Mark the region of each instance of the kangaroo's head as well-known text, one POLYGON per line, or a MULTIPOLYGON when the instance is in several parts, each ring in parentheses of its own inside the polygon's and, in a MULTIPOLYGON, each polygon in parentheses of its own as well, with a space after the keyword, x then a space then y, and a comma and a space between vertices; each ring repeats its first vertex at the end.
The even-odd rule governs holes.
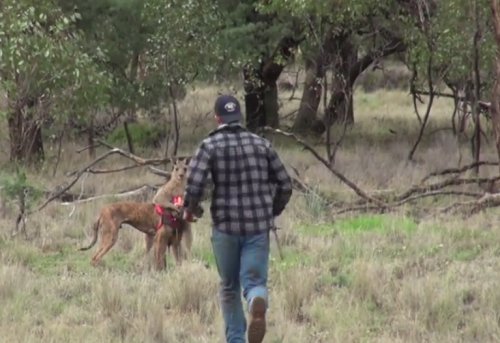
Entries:
POLYGON ((188 167, 190 159, 189 157, 187 158, 179 158, 174 161, 174 163, 171 175, 171 179, 176 181, 183 182, 187 177, 187 176, 188 167))

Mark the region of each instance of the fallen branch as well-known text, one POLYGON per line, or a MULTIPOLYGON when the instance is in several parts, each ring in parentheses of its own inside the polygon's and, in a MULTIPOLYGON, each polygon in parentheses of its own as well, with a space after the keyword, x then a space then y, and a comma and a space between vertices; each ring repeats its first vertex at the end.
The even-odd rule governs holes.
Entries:
POLYGON ((341 173, 333 167, 331 166, 329 162, 322 157, 315 149, 292 133, 287 132, 269 127, 264 127, 264 130, 276 133, 284 136, 293 138, 296 142, 303 146, 305 150, 307 150, 310 152, 333 174, 349 187, 359 196, 372 203, 374 203, 383 208, 388 207, 388 205, 381 201, 368 195, 367 193, 362 190, 353 182, 348 179, 341 173))
POLYGON ((468 192, 456 191, 450 190, 452 191, 432 191, 424 193, 413 195, 401 200, 396 203, 393 204, 394 207, 397 207, 409 202, 410 202, 427 197, 440 196, 447 196, 451 195, 458 196, 462 196, 473 197, 478 198, 485 194, 484 193, 472 192, 468 192))
POLYGON ((112 194, 103 194, 86 198, 84 198, 69 202, 62 202, 61 205, 68 206, 78 204, 85 203, 105 198, 113 197, 118 198, 130 197, 128 196, 136 195, 149 190, 154 190, 158 188, 148 185, 144 185, 137 188, 130 190, 112 194))
MULTIPOLYGON (((83 167, 68 174, 74 178, 65 185, 56 186, 56 191, 52 192, 52 195, 47 198, 39 207, 29 213, 30 214, 40 211, 46 207, 49 203, 58 198, 65 193, 79 180, 81 176, 92 171, 92 167, 112 155, 119 155, 133 161, 138 167, 153 165, 159 165, 170 162, 174 158, 185 158, 189 156, 179 156, 164 158, 160 158, 146 159, 116 147, 111 146, 107 143, 101 140, 97 140, 99 144, 109 148, 110 150, 106 152, 83 167)), ((117 170, 121 172, 121 169, 117 170)))
POLYGON ((486 183, 495 182, 500 180, 500 176, 490 178, 453 178, 449 179, 429 185, 425 186, 415 186, 411 188, 399 196, 395 197, 397 201, 401 201, 409 197, 414 194, 419 194, 434 191, 445 188, 445 187, 463 185, 477 183, 486 183))
POLYGON ((36 209, 29 214, 34 213, 40 211, 46 207, 49 203, 56 199, 60 196, 68 191, 79 179, 83 175, 93 166, 113 154, 117 153, 121 149, 114 149, 105 153, 84 167, 75 172, 71 173, 74 177, 68 184, 64 186, 59 186, 55 188, 59 190, 57 190, 36 209))
POLYGON ((490 193, 486 193, 480 198, 476 200, 464 202, 456 203, 449 206, 441 210, 442 213, 446 213, 456 209, 462 212, 466 211, 470 214, 474 214, 478 212, 487 208, 491 208, 500 206, 500 193, 496 193, 492 194, 490 193))
POLYGON ((449 174, 459 174, 465 172, 478 166, 484 166, 482 165, 492 166, 496 166, 500 163, 497 162, 489 161, 478 161, 480 162, 475 162, 464 166, 459 168, 451 168, 433 172, 424 177, 421 181, 422 183, 426 181, 432 177, 441 176, 443 176, 449 174))

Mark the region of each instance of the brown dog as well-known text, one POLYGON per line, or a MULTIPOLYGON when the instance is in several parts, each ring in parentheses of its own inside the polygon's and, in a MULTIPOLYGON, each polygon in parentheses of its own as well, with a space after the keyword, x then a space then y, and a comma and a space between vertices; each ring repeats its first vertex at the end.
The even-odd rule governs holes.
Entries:
MULTIPOLYGON (((98 231, 101 230, 101 243, 90 261, 94 267, 113 246, 117 240, 119 231, 123 224, 127 224, 146 234, 146 254, 155 243, 155 263, 158 270, 165 269, 166 250, 172 246, 175 262, 180 263, 181 244, 184 240, 186 249, 191 250, 192 236, 190 223, 182 220, 178 205, 165 201, 160 204, 133 202, 120 202, 108 205, 102 208, 98 218, 93 225, 93 239, 89 246, 78 249, 87 250, 94 246, 98 238, 98 231)), ((167 195, 178 196, 182 197, 181 186, 185 187, 185 182, 187 165, 185 160, 178 160, 175 164, 169 181, 159 189, 155 199, 167 199, 167 195)), ((199 219, 203 214, 203 209, 199 206, 195 214, 199 219)))

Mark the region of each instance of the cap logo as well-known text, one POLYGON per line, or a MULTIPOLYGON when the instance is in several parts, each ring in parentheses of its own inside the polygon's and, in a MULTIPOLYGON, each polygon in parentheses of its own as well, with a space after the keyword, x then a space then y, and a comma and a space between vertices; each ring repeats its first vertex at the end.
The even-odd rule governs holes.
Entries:
POLYGON ((228 102, 228 103, 224 105, 224 108, 229 112, 234 112, 236 109, 236 104, 233 102, 228 102))

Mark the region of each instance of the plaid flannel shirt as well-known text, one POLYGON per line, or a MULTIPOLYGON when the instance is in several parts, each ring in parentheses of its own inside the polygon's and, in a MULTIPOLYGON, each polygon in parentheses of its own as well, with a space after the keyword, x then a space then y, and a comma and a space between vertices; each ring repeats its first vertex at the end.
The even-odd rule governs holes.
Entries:
POLYGON ((292 183, 286 169, 269 141, 244 129, 240 124, 222 125, 210 134, 200 145, 190 163, 190 169, 184 201, 184 208, 193 208, 201 201, 207 180, 211 179, 213 183, 213 189, 210 210, 214 228, 226 233, 244 235, 266 232, 274 226, 274 217, 280 215, 289 201, 292 194, 292 183))

